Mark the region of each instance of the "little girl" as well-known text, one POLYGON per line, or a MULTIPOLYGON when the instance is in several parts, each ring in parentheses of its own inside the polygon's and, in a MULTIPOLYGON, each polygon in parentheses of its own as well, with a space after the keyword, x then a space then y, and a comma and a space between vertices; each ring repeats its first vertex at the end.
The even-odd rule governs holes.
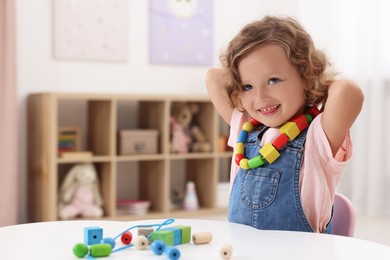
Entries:
POLYGON ((206 77, 206 84, 209 95, 218 112, 231 128, 228 144, 234 148, 231 171, 231 191, 228 216, 229 221, 248 225, 261 229, 286 230, 331 233, 332 209, 334 200, 335 188, 352 153, 352 145, 349 132, 362 107, 364 97, 360 88, 350 80, 344 79, 335 80, 335 73, 330 73, 328 69, 329 62, 323 53, 315 48, 310 36, 295 19, 266 16, 263 20, 253 22, 244 27, 230 43, 226 51, 221 57, 223 68, 213 68, 208 71, 206 77))

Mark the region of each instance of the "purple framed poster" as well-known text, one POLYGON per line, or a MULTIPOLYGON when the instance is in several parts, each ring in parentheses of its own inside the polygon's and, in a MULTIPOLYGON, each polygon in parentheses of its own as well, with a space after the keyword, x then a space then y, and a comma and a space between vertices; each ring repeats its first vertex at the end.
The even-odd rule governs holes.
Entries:
POLYGON ((150 0, 150 59, 152 63, 163 64, 178 64, 201 65, 212 65, 213 59, 213 0, 150 0))

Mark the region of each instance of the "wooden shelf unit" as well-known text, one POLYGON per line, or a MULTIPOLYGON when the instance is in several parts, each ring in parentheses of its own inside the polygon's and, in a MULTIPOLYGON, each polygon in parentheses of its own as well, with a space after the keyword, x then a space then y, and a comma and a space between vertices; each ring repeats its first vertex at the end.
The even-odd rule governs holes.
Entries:
POLYGON ((30 222, 58 220, 57 213, 58 192, 61 182, 69 169, 75 164, 85 162, 93 163, 98 172, 104 204, 104 219, 132 220, 139 219, 193 216, 226 212, 226 208, 217 207, 217 184, 221 177, 220 167, 221 162, 225 163, 231 160, 231 152, 219 152, 219 136, 228 134, 226 125, 217 113, 208 97, 204 96, 159 96, 75 93, 38 93, 29 95, 28 102, 28 140, 29 146, 28 189, 30 222), (207 153, 171 154, 169 150, 170 136, 169 120, 171 106, 174 101, 197 102, 201 107, 196 119, 212 146, 212 151, 207 153), (157 154, 118 155, 118 130, 123 128, 144 129, 153 129, 159 131, 157 154), (93 158, 67 159, 58 156, 57 135, 59 127, 76 126, 81 128, 81 148, 93 152, 93 158), (129 190, 136 190, 135 194, 129 195, 128 199, 151 200, 151 207, 146 215, 123 215, 118 213, 116 203, 118 196, 118 183, 122 182, 119 177, 124 174, 135 175, 136 182, 128 183, 129 190), (172 180, 178 179, 179 173, 185 182, 194 181, 200 207, 197 211, 176 210, 171 207, 171 192, 173 188, 172 180), (121 167, 132 164, 131 173, 119 173, 121 167))

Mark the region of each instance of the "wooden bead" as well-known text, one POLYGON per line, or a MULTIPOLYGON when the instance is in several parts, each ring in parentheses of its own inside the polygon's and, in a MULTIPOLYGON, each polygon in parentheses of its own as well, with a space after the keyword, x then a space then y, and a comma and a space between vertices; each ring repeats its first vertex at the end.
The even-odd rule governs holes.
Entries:
POLYGON ((296 123, 300 132, 301 132, 308 127, 309 124, 308 123, 307 119, 305 115, 299 115, 290 120, 291 121, 296 123))
POLYGON ((136 249, 138 250, 142 250, 146 249, 149 243, 148 239, 144 236, 137 236, 135 239, 134 244, 136 249))
POLYGON ((270 143, 268 143, 262 147, 259 151, 259 152, 264 158, 268 163, 272 164, 280 155, 280 154, 276 148, 270 143))
POLYGON ((284 134, 282 134, 278 136, 272 143, 273 146, 279 151, 289 140, 288 136, 284 134))
POLYGON ((105 257, 110 255, 112 251, 111 245, 109 244, 95 244, 90 247, 90 255, 93 257, 105 257))
POLYGON ((240 160, 240 164, 239 164, 242 169, 249 169, 248 160, 247 158, 244 158, 240 160))
POLYGON ((241 130, 237 139, 237 142, 245 143, 247 140, 248 136, 248 132, 244 130, 241 130))
POLYGON ((225 244, 225 246, 224 244, 220 250, 220 257, 223 259, 230 259, 233 253, 233 249, 231 245, 229 244, 225 244))
POLYGON ((263 159, 261 155, 257 156, 249 160, 248 159, 248 164, 249 168, 253 169, 261 166, 267 161, 263 159))
POLYGON ((236 154, 235 159, 236 164, 239 165, 240 165, 241 158, 242 160, 244 157, 244 155, 242 154, 236 154))
POLYGON ((121 240, 123 244, 128 245, 131 243, 132 239, 132 233, 129 231, 126 232, 121 235, 121 240))
POLYGON ((240 142, 238 142, 237 144, 236 142, 235 153, 236 154, 244 154, 244 150, 245 146, 244 143, 240 142))
POLYGON ((245 122, 242 127, 242 130, 244 130, 248 132, 251 132, 252 131, 254 127, 252 123, 250 122, 245 122))
POLYGON ((253 118, 251 118, 250 121, 254 126, 256 126, 260 124, 260 122, 253 118))
POLYGON ((196 243, 196 245, 209 243, 212 239, 212 233, 210 232, 199 232, 192 235, 192 240, 195 245, 196 243))
POLYGON ((300 132, 298 127, 296 123, 292 122, 286 122, 279 130, 279 132, 288 136, 290 141, 294 140, 299 134, 300 132))
POLYGON ((306 113, 311 115, 312 117, 313 118, 320 114, 321 113, 316 106, 311 107, 308 111, 307 109, 306 113))

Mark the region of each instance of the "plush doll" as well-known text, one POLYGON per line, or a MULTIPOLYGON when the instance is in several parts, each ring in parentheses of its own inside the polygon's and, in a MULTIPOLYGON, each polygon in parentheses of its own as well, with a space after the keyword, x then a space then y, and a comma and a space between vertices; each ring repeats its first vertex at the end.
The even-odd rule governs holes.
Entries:
POLYGON ((103 200, 99 190, 99 182, 96 170, 93 164, 89 163, 79 164, 72 167, 66 176, 60 188, 59 201, 59 213, 58 211, 59 218, 63 220, 72 219, 78 216, 83 217, 91 217, 95 218, 103 216, 102 204, 103 206, 103 200))
POLYGON ((179 102, 173 102, 171 110, 170 126, 171 132, 171 145, 170 149, 171 153, 203 152, 207 152, 211 151, 211 146, 206 137, 201 128, 193 123, 193 117, 199 110, 199 105, 195 103, 179 102))

